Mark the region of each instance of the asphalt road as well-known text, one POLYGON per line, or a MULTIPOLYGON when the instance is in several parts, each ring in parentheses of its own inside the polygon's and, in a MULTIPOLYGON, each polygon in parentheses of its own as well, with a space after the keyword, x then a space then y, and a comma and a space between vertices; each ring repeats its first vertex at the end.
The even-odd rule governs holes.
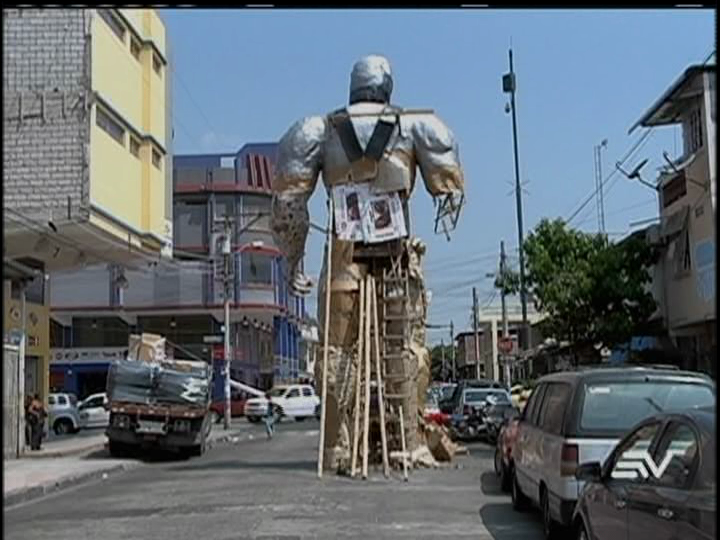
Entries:
POLYGON ((387 481, 378 470, 366 482, 330 475, 319 481, 316 476, 317 422, 282 422, 271 442, 266 440, 261 426, 251 426, 257 435, 253 440, 214 447, 204 457, 181 461, 168 458, 152 460, 120 476, 66 491, 5 511, 4 534, 9 540, 77 540, 83 538, 181 540, 211 539, 215 540, 384 539, 423 539, 530 540, 542 538, 539 514, 532 512, 520 514, 512 510, 509 496, 501 493, 492 469, 492 448, 481 443, 470 445, 470 456, 457 457, 451 468, 412 471, 408 484, 397 475, 387 481))

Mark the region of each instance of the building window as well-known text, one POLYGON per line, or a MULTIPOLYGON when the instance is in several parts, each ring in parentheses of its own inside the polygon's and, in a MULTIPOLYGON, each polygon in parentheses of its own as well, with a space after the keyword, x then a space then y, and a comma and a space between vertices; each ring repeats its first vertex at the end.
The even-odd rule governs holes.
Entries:
POLYGON ((176 246, 189 247, 207 247, 206 231, 207 227, 207 204, 204 202, 178 202, 174 204, 174 241, 176 246))
POLYGON ((247 284, 261 284, 272 285, 272 264, 273 258, 266 254, 251 252, 244 252, 241 257, 241 269, 242 283, 247 284))
POLYGON ((98 13, 100 16, 107 24, 116 36, 124 43, 126 30, 124 25, 117 16, 112 13, 111 10, 105 9, 99 9, 98 13))
POLYGON ((114 120, 106 112, 99 108, 96 108, 96 124, 124 147, 124 142, 125 130, 122 125, 114 120))
POLYGON ((153 69, 158 76, 162 76, 162 63, 158 55, 157 54, 153 54, 153 69))
POLYGON ((139 40, 132 36, 131 35, 130 42, 130 49, 131 53, 138 61, 140 60, 141 48, 142 48, 141 44, 139 40))
POLYGON ((268 230, 270 226, 270 217, 271 197, 256 195, 244 195, 242 201, 242 226, 252 230, 268 230))
POLYGON ((701 110, 698 108, 691 112, 685 125, 686 154, 689 155, 701 149, 703 145, 703 138, 702 117, 701 110))
POLYGON ((152 159, 153 167, 154 165, 157 169, 161 169, 162 156, 161 155, 157 150, 153 148, 152 151, 152 159))
POLYGON ((139 159, 140 157, 140 153, 141 143, 136 137, 132 136, 130 138, 130 150, 131 154, 139 159))

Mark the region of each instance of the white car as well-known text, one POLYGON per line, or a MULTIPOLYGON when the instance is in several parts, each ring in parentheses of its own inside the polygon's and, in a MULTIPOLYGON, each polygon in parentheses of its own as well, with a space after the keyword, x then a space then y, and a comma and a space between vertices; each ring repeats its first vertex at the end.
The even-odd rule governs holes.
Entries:
POLYGON ((108 426, 109 422, 109 418, 108 399, 106 393, 97 393, 89 396, 78 404, 78 408, 80 421, 80 427, 84 429, 91 428, 99 428, 108 426))
MULTIPOLYGON (((320 399, 316 394, 313 387, 309 385, 284 385, 274 387, 269 393, 273 407, 279 417, 292 417, 301 422, 306 418, 319 415, 320 399)), ((248 399, 245 405, 245 414, 250 422, 257 422, 267 414, 268 401, 263 397, 248 399)))

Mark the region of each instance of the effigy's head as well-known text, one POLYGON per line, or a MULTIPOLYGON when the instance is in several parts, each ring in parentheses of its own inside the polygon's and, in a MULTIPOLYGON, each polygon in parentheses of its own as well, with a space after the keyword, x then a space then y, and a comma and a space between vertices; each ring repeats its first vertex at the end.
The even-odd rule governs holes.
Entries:
POLYGON ((393 89, 393 80, 389 61, 384 57, 376 55, 370 55, 362 58, 354 64, 351 75, 350 88, 350 97, 349 101, 351 105, 360 102, 368 102, 389 103, 391 94, 393 89))

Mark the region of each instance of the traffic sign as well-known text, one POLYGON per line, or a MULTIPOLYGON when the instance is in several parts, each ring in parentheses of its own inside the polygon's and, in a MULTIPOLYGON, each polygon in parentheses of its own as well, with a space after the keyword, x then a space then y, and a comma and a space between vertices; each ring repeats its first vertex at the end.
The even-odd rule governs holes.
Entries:
POLYGON ((498 342, 498 348, 500 352, 504 354, 508 354, 512 351, 513 347, 513 340, 509 337, 501 337, 498 342))

